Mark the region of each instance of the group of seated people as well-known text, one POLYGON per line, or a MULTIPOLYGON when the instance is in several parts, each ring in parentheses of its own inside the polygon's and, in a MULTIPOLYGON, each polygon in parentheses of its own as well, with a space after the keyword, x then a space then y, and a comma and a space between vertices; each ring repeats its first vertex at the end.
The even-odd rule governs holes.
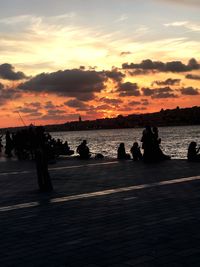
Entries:
MULTIPOLYGON (((132 157, 133 160, 135 161, 142 160, 142 155, 138 142, 134 142, 133 145, 130 150, 132 157)), ((117 157, 119 160, 130 159, 131 159, 131 157, 129 153, 126 153, 125 146, 125 144, 124 143, 120 143, 120 144, 117 151, 117 157)))
POLYGON ((56 139, 58 140, 52 139, 53 140, 52 142, 54 149, 56 155, 69 155, 69 156, 74 154, 74 151, 70 149, 70 148, 67 141, 63 142, 60 138, 56 139))
MULTIPOLYGON (((120 144, 117 150, 117 157, 120 161, 121 160, 131 159, 132 154, 132 159, 135 161, 143 160, 145 162, 157 162, 170 159, 171 157, 167 155, 164 154, 160 147, 161 141, 161 137, 160 139, 158 133, 158 129, 157 127, 153 127, 147 126, 143 132, 143 134, 141 140, 142 144, 143 154, 141 152, 138 142, 134 142, 132 147, 131 147, 130 151, 131 155, 127 153, 126 152, 124 143, 120 143, 120 144)), ((87 144, 86 140, 83 140, 81 144, 77 147, 77 151, 76 151, 79 155, 80 159, 88 159, 91 157, 91 153, 87 145, 87 144)), ((102 154, 98 154, 96 155, 100 155, 102 154)))
MULTIPOLYGON (((5 149, 5 153, 8 157, 12 157, 12 149, 15 153, 19 159, 28 152, 33 160, 34 156, 34 152, 38 145, 38 136, 42 136, 42 138, 46 152, 50 158, 61 155, 73 155, 74 151, 70 149, 67 141, 64 142, 60 139, 54 139, 49 133, 45 133, 43 128, 41 127, 34 129, 30 127, 29 129, 19 131, 11 135, 7 130, 5 137, 6 141, 5 149), (42 134, 38 135, 38 134, 41 130, 42 134)), ((143 153, 142 153, 138 142, 134 142, 130 150, 130 154, 126 152, 124 143, 120 143, 117 152, 117 158, 120 160, 133 159, 134 161, 138 161, 142 160, 145 162, 158 162, 172 158, 164 154, 160 146, 161 144, 161 138, 159 138, 159 132, 157 127, 147 126, 143 131, 141 140, 143 153)), ((95 158, 100 159, 104 158, 103 154, 98 153, 92 153, 89 148, 86 140, 83 140, 80 145, 77 146, 76 152, 79 156, 80 159, 90 159, 93 154, 95 154, 95 158)), ((193 162, 200 162, 200 147, 197 148, 197 143, 193 141, 189 144, 187 155, 188 161, 193 162)), ((0 137, 0 154, 3 148, 2 141, 3 134, 0 137)))
MULTIPOLYGON (((143 131, 141 140, 143 153, 142 153, 138 142, 134 142, 130 150, 130 154, 126 152, 124 143, 120 143, 117 152, 117 158, 120 160, 133 159, 133 161, 138 161, 142 160, 145 162, 158 162, 171 159, 170 155, 165 155, 162 150, 160 146, 161 142, 161 138, 159 138, 159 132, 157 127, 153 127, 147 126, 143 131)), ((95 154, 95 159, 101 159, 105 157, 100 153, 96 153, 92 153, 89 148, 85 139, 77 146, 76 153, 80 156, 77 156, 81 159, 90 159, 93 154, 95 154)), ((74 151, 70 149, 70 148, 67 142, 68 141, 64 142, 59 139, 55 140, 50 138, 53 145, 54 149, 57 154, 73 155, 74 151)), ((200 154, 198 154, 200 151, 200 147, 197 149, 197 143, 193 141, 189 146, 187 155, 188 161, 195 162, 200 162, 200 154)))
MULTIPOLYGON (((142 160, 145 162, 157 162, 169 159, 172 158, 169 156, 164 154, 160 147, 161 142, 161 138, 159 138, 158 133, 158 129, 157 127, 153 127, 147 126, 143 132, 141 140, 142 143, 143 155, 142 155, 138 142, 134 142, 133 145, 130 150, 132 157, 134 161, 142 160)), ((130 154, 126 153, 124 143, 119 144, 118 153, 118 159, 129 159, 131 158, 130 154)))

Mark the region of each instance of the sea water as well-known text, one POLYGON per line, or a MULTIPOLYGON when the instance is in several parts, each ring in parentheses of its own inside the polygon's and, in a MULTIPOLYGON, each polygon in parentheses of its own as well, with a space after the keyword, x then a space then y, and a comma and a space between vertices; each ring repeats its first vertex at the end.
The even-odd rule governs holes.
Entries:
MULTIPOLYGON (((118 145, 122 142, 125 143, 126 152, 129 153, 130 149, 134 142, 138 142, 141 148, 141 140, 143 129, 141 128, 133 128, 129 129, 124 129, 102 130, 80 131, 56 132, 52 132, 51 135, 55 138, 59 138, 64 141, 68 141, 69 147, 75 151, 80 142, 85 139, 87 142, 91 152, 96 153, 102 153, 105 157, 110 158, 116 158, 118 145)), ((169 155, 173 158, 181 159, 185 159, 187 156, 187 150, 188 146, 191 141, 196 141, 200 146, 200 126, 189 126, 167 127, 159 127, 159 136, 161 139, 161 148, 165 154, 169 155)))

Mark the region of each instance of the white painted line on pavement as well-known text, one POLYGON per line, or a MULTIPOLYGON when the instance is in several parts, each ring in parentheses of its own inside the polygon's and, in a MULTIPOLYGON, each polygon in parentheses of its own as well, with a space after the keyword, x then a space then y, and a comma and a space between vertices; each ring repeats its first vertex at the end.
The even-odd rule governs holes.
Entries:
POLYGON ((0 176, 14 175, 23 174, 28 174, 34 172, 32 171, 14 171, 12 172, 4 172, 0 173, 0 176))
POLYGON ((120 162, 116 161, 111 161, 113 162, 103 162, 99 163, 85 164, 80 165, 68 166, 59 167, 49 168, 49 170, 58 170, 67 169, 80 168, 84 167, 97 166, 106 165, 117 164, 120 162))
POLYGON ((125 201, 127 201, 132 200, 138 198, 136 197, 128 197, 123 199, 125 201))
POLYGON ((39 202, 28 202, 30 203, 25 203, 13 205, 8 206, 0 207, 0 212, 5 211, 9 211, 19 209, 34 207, 39 206, 39 202))
MULTIPOLYGON (((118 188, 94 192, 81 194, 68 196, 64 197, 54 198, 49 200, 49 203, 58 203, 67 202, 75 200, 85 199, 109 195, 117 193, 130 192, 128 191, 140 190, 144 189, 157 187, 169 185, 178 184, 187 182, 196 181, 200 180, 200 176, 192 176, 194 177, 189 177, 171 180, 169 180, 148 184, 144 184, 118 188)), ((39 202, 28 202, 30 203, 25 203, 13 205, 8 206, 0 207, 0 212, 13 210, 25 208, 35 207, 40 205, 39 202)))
MULTIPOLYGON (((68 166, 58 167, 48 168, 49 171, 60 170, 69 169, 73 169, 85 167, 95 166, 108 165, 120 163, 117 161, 113 161, 111 162, 104 162, 98 163, 86 164, 78 165, 68 166)), ((14 175, 23 174, 27 174, 36 172, 36 170, 32 169, 33 170, 21 171, 16 171, 4 172, 0 172, 0 176, 14 175)))

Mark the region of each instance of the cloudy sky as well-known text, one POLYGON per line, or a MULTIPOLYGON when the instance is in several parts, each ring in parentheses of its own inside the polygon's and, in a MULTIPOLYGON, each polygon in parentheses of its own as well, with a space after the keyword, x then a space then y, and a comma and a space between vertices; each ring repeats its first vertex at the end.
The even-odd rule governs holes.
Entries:
POLYGON ((194 0, 88 0, 7 0, 1 3, 0 18, 0 112, 1 116, 0 127, 15 126, 21 126, 20 114, 27 125, 31 123, 38 125, 45 124, 60 123, 72 120, 77 120, 80 114, 84 120, 131 114, 158 111, 162 108, 189 107, 200 104, 200 0, 194 0))

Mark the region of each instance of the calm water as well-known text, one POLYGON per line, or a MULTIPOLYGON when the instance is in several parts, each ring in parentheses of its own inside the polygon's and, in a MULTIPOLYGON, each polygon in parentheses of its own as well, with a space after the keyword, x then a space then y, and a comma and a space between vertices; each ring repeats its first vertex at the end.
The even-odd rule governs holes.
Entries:
MULTIPOLYGON (((62 132, 57 132, 51 133, 53 137, 62 139, 63 141, 67 140, 71 149, 76 150, 76 148, 84 138, 87 140, 90 150, 95 153, 101 153, 105 156, 109 158, 116 158, 116 153, 118 145, 121 141, 125 143, 126 151, 129 152, 133 142, 137 141, 141 144, 141 138, 143 129, 116 129, 112 130, 84 131, 62 132)), ((200 126, 182 126, 178 127, 159 127, 159 135, 162 140, 161 147, 165 153, 172 156, 172 158, 177 158, 182 159, 186 158, 188 145, 191 141, 195 141, 200 145, 200 126)))

